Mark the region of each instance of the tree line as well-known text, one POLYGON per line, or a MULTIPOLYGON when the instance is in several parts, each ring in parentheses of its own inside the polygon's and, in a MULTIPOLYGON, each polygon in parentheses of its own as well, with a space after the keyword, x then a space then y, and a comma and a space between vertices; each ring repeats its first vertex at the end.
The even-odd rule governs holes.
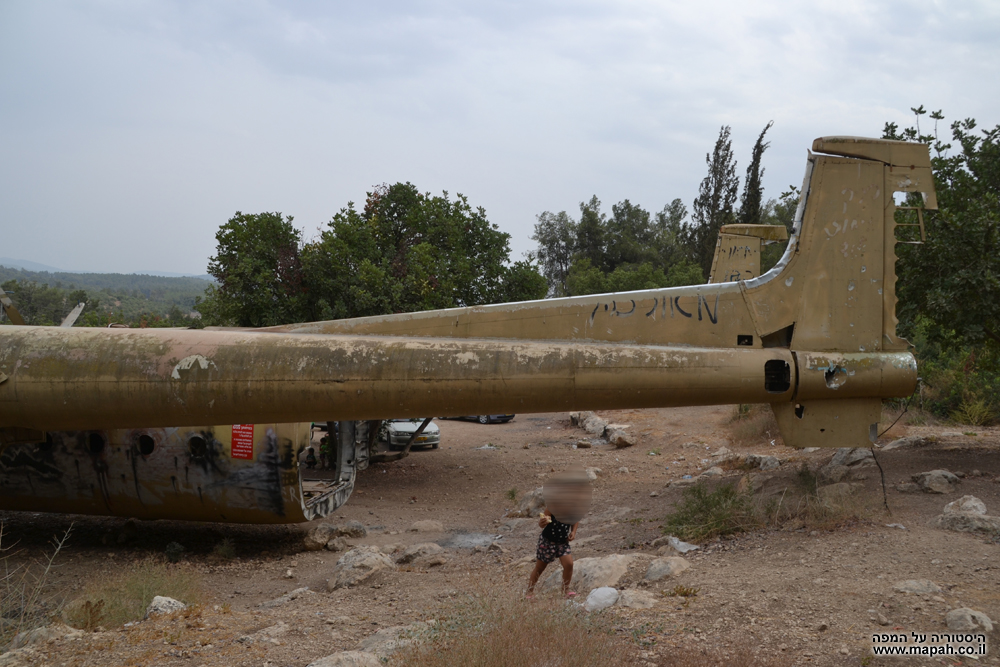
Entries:
POLYGON ((217 281, 196 306, 206 323, 256 327, 302 321, 325 320, 544 298, 547 282, 529 261, 510 261, 510 236, 489 221, 483 208, 473 208, 464 195, 422 193, 410 182, 378 186, 368 193, 360 211, 350 202, 336 214, 315 240, 303 242, 301 232, 292 225, 293 218, 274 211, 249 215, 238 211, 216 234, 217 248, 207 270, 217 281))
MULTIPOLYGON (((761 159, 769 145, 764 138, 773 123, 767 123, 755 142, 740 195, 736 160, 732 149, 731 128, 723 125, 712 151, 706 155, 707 173, 692 204, 691 215, 681 199, 675 199, 653 214, 627 199, 611 206, 610 214, 603 212, 601 202, 596 195, 579 205, 579 217, 574 219, 565 211, 539 213, 532 238, 538 245, 533 255, 546 279, 548 296, 567 296, 668 287, 704 283, 709 277, 719 231, 723 225, 737 223, 785 225, 790 232, 799 190, 792 186, 778 198, 764 200, 762 182, 764 171, 761 159)), ((779 259, 785 244, 769 245, 762 257, 762 270, 766 270, 779 259)))

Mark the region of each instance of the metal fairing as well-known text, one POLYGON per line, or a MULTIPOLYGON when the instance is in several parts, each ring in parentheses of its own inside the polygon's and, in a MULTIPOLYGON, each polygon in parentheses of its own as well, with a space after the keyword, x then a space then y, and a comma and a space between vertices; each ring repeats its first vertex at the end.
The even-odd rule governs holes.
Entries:
POLYGON ((346 421, 384 418, 769 402, 788 446, 847 447, 867 444, 885 398, 908 396, 916 388, 916 360, 896 332, 894 192, 924 192, 925 208, 937 208, 927 145, 850 137, 823 137, 813 142, 791 239, 779 264, 760 277, 711 284, 289 325, 257 330, 139 330, 0 326, 0 444, 5 442, 2 503, 7 507, 77 511, 217 520, 290 521, 307 519, 345 499, 363 452, 338 445, 338 489, 303 486, 295 467, 285 468, 279 426, 273 464, 256 446, 252 463, 225 458, 225 427, 205 427, 222 448, 214 461, 184 466, 183 436, 199 424, 296 423, 321 417, 346 421), (163 429, 163 433, 181 433, 171 455, 156 460, 130 460, 129 429, 163 429), (75 433, 97 430, 115 443, 97 463, 75 433), (21 443, 42 442, 41 432, 61 432, 49 459, 21 443), (43 488, 64 501, 44 500, 43 488))

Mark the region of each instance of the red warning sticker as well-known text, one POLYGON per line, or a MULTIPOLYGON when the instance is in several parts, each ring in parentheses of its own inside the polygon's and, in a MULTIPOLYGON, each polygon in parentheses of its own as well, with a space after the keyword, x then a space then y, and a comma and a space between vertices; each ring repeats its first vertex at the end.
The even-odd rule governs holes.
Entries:
POLYGON ((231 458, 253 460, 253 438, 254 424, 237 424, 232 426, 231 451, 231 458))

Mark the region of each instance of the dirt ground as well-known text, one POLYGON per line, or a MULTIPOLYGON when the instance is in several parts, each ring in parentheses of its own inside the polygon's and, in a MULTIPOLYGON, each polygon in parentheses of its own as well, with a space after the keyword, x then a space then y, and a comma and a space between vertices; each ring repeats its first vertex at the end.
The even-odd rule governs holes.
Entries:
MULTIPOLYGON (((310 525, 269 527, 148 521, 119 545, 124 520, 3 512, 4 546, 18 540, 19 558, 40 554, 51 538, 73 523, 73 531, 50 580, 52 590, 70 599, 95 573, 113 573, 125 563, 163 553, 169 541, 185 545, 184 561, 203 575, 204 597, 195 611, 36 645, 29 651, 0 658, 0 665, 303 665, 334 652, 348 649, 381 628, 449 616, 462 596, 489 586, 519 586, 526 580, 539 530, 532 520, 510 518, 512 489, 519 498, 553 473, 573 466, 598 467, 593 511, 581 525, 573 551, 575 558, 623 554, 635 556, 620 589, 639 585, 658 595, 656 607, 647 610, 613 609, 615 627, 640 645, 646 664, 669 665, 674 651, 720 651, 746 646, 785 657, 793 665, 888 665, 890 660, 870 657, 872 632, 941 632, 948 609, 968 606, 1000 621, 1000 546, 986 537, 938 530, 927 525, 948 502, 968 493, 982 499, 991 515, 1000 512, 1000 429, 940 427, 907 426, 910 435, 938 434, 937 444, 877 453, 888 483, 889 514, 884 510, 878 467, 866 468, 860 497, 868 510, 867 518, 816 531, 792 525, 712 541, 687 556, 692 568, 665 582, 647 585, 642 576, 656 550, 650 546, 682 492, 666 483, 713 465, 710 454, 724 445, 738 454, 771 454, 783 460, 764 490, 793 478, 802 461, 815 468, 831 459, 829 449, 806 453, 766 442, 743 448, 731 443, 732 406, 598 413, 610 422, 630 424, 639 444, 620 451, 608 445, 573 448, 586 434, 562 414, 519 415, 507 425, 439 420, 443 441, 439 450, 415 451, 404 461, 373 466, 360 474, 354 496, 328 522, 361 521, 369 536, 348 542, 382 546, 434 541, 447 547, 448 563, 428 568, 406 566, 379 574, 358 587, 328 592, 326 584, 340 553, 303 550, 302 537, 310 525), (965 474, 957 494, 899 493, 894 487, 914 474, 940 468, 965 474), (910 579, 931 579, 944 590, 936 596, 917 596, 893 592, 894 583, 910 579), (425 518, 443 522, 445 534, 409 533, 410 524, 425 518), (663 593, 679 584, 700 590, 685 606, 663 593), (210 552, 226 537, 234 542, 237 557, 224 562, 210 552), (303 586, 311 591, 286 604, 266 609, 260 605, 303 586), (473 548, 495 541, 503 552, 473 548)), ((909 658, 906 665, 973 664, 973 660, 909 658)), ((992 645, 990 655, 974 664, 1000 664, 992 645)), ((744 473, 734 469, 722 481, 738 481, 744 473)))

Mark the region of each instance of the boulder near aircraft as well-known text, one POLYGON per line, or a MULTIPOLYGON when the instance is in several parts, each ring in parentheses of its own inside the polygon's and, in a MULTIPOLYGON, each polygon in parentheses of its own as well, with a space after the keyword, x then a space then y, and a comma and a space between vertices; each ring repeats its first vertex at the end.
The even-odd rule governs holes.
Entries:
MULTIPOLYGON (((299 522, 323 516, 345 501, 368 454, 365 442, 356 443, 352 422, 380 418, 755 403, 770 403, 786 444, 795 447, 860 446, 874 438, 883 399, 910 396, 917 383, 916 360, 895 330, 896 192, 922 192, 925 208, 937 208, 927 145, 852 137, 824 137, 813 142, 790 241, 780 263, 761 276, 700 285, 290 325, 253 330, 185 330, 0 326, 0 509, 218 521, 270 523, 299 522), (339 421, 335 480, 321 483, 302 480, 294 454, 308 439, 309 420, 339 421)), ((720 272, 732 265, 717 259, 720 272)))

